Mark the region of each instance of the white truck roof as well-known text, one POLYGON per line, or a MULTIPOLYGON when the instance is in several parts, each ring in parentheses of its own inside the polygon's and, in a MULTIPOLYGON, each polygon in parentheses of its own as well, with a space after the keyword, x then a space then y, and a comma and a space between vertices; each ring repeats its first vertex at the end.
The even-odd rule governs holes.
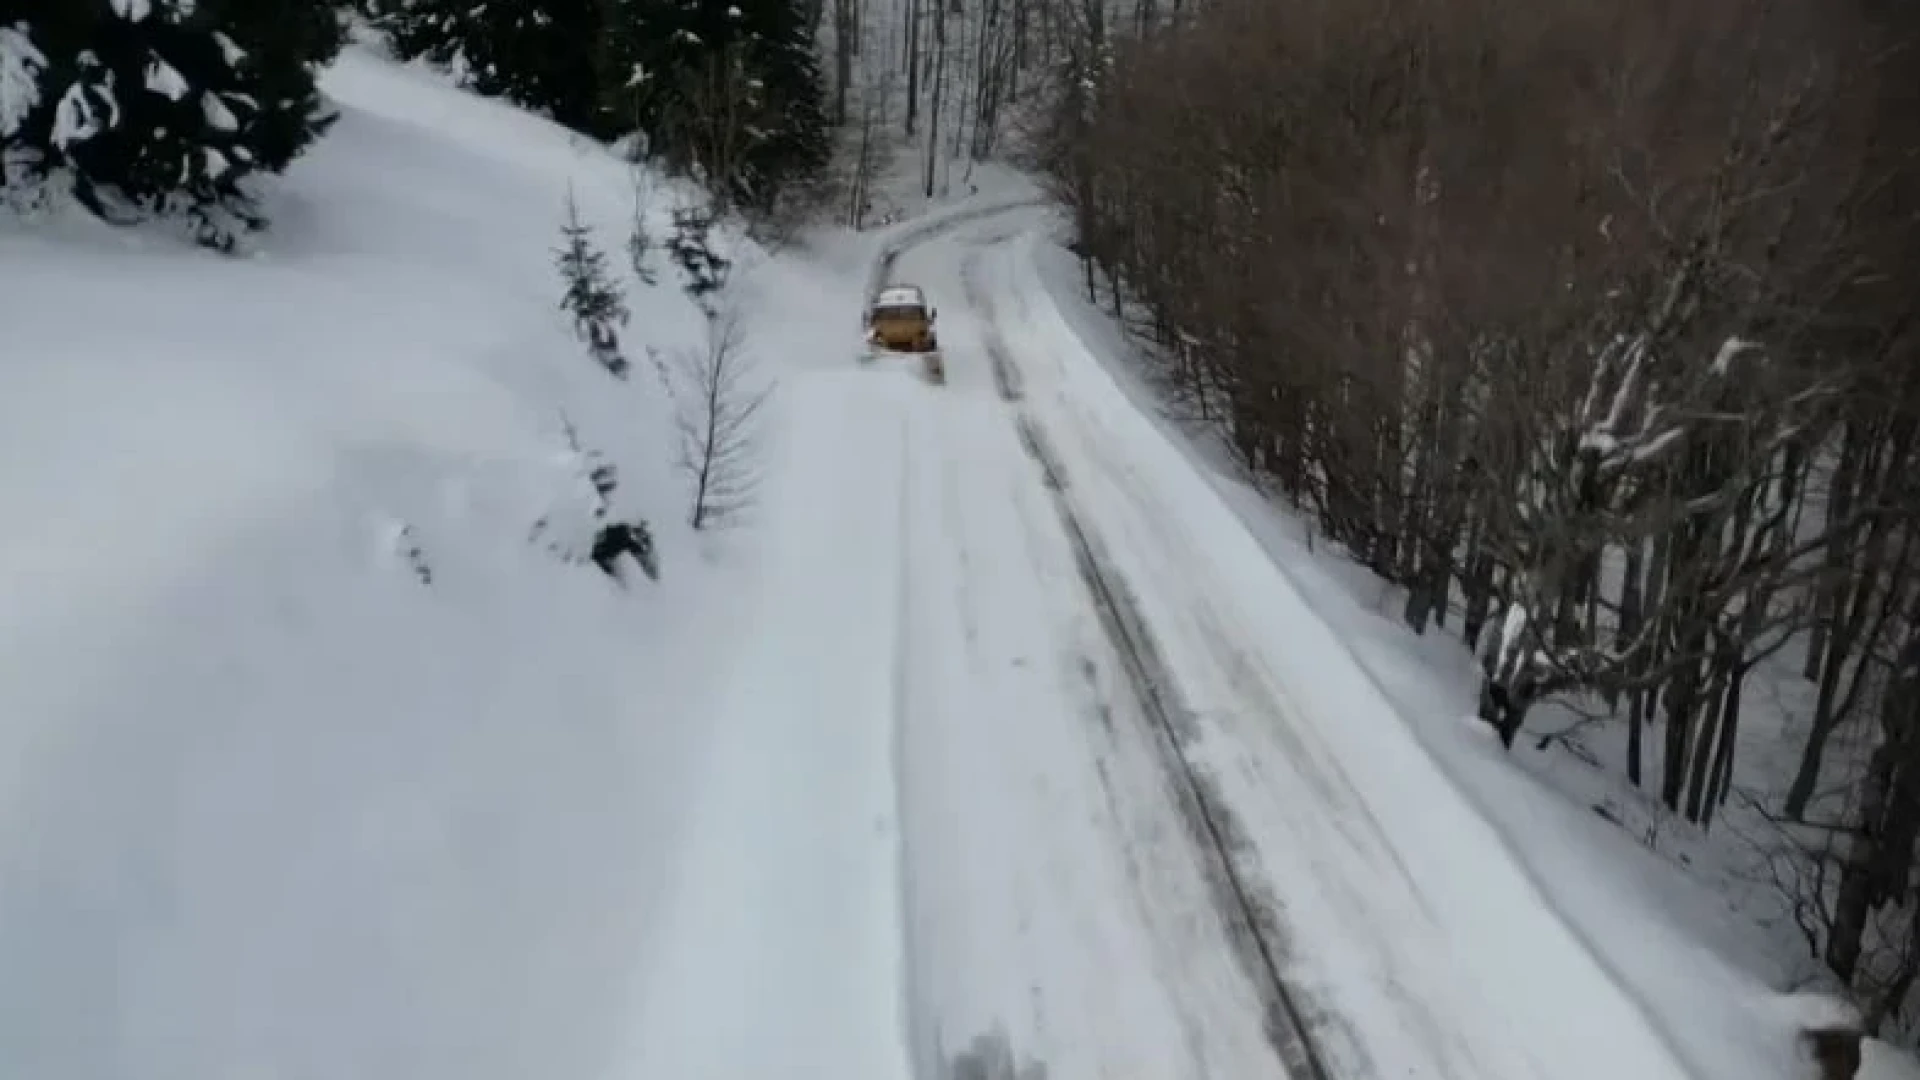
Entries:
POLYGON ((897 285, 883 288, 874 300, 874 306, 879 307, 902 306, 918 306, 923 304, 923 293, 918 287, 910 285, 897 285))

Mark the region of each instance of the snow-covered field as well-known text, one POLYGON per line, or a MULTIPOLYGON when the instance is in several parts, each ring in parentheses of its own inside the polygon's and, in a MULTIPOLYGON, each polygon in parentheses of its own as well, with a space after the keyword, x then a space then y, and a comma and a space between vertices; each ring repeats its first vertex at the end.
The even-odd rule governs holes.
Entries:
MULTIPOLYGON (((824 235, 777 259, 737 245, 749 353, 778 381, 763 430, 761 502, 734 533, 695 536, 674 459, 672 404, 648 358, 696 344, 703 322, 663 264, 658 286, 629 282, 631 380, 618 382, 591 361, 562 318, 550 254, 568 190, 616 253, 633 209, 626 167, 547 124, 351 50, 326 78, 344 118, 277 192, 259 257, 229 262, 150 236, 68 223, 0 223, 0 498, 11 519, 0 554, 0 1075, 78 1080, 521 1080, 836 1078, 1467 1080, 1793 1078, 1792 1006, 1742 965, 1743 930, 1658 862, 1515 770, 1460 721, 1471 687, 1411 656, 1256 496, 1217 478, 1112 365, 1126 346, 1081 299, 1030 187, 983 167, 977 195, 869 236, 824 235), (904 362, 857 360, 859 305, 883 277, 923 284, 938 307, 949 385, 925 386, 904 362), (607 515, 651 524, 663 572, 614 582, 588 562, 599 463, 618 469, 607 515)), ((659 182, 650 212, 664 218, 677 189, 659 182)))

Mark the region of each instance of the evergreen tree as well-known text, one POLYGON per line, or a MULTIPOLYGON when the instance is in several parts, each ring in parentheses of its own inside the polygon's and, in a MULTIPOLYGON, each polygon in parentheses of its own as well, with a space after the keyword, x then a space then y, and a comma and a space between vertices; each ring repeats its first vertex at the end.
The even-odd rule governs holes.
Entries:
POLYGON ((745 0, 750 39, 749 67, 758 83, 757 137, 750 147, 739 193, 747 204, 763 209, 770 207, 779 189, 789 182, 813 176, 828 162, 832 132, 827 118, 825 85, 801 6, 792 0, 745 0))
POLYGON ((634 135, 639 154, 697 176, 730 204, 766 207, 783 184, 818 170, 827 160, 829 137, 821 75, 799 0, 438 0, 380 0, 387 8, 376 17, 403 58, 423 57, 454 68, 474 89, 518 102, 583 133, 614 141, 634 135))
POLYGON ((630 315, 620 291, 609 275, 606 255, 594 245, 590 228, 579 217, 577 205, 569 193, 567 204, 567 218, 562 229, 564 244, 556 253, 556 262, 565 286, 561 307, 573 317, 576 332, 589 348, 590 355, 616 377, 625 378, 630 365, 622 353, 618 337, 618 328, 626 324, 630 315))
POLYGON ((603 114, 597 74, 600 67, 603 0, 453 0, 385 0, 388 6, 375 18, 375 25, 387 32, 397 54, 404 59, 424 58, 453 68, 475 91, 504 98, 546 115, 565 126, 600 137, 610 137, 618 131, 603 114))
POLYGON ((23 22, 12 26, 0 25, 0 191, 14 192, 28 182, 32 165, 37 164, 37 157, 26 147, 18 144, 21 132, 41 101, 41 78, 48 64, 46 56, 34 42, 31 27, 23 22))
POLYGON ((804 13, 794 0, 606 0, 619 21, 607 38, 612 58, 606 68, 622 75, 618 103, 646 137, 652 153, 673 168, 694 173, 731 203, 758 206, 770 204, 780 185, 815 171, 826 162, 830 137, 824 106, 824 83, 807 37, 804 13))
POLYGON ((55 181, 69 186, 79 201, 100 216, 118 221, 144 215, 184 215, 196 225, 200 240, 221 248, 230 247, 238 232, 264 223, 246 187, 250 177, 284 170, 329 124, 314 81, 314 66, 330 59, 343 42, 333 0, 69 0, 56 4, 0 0, 0 25, 11 28, 0 48, 0 139, 7 163, 0 176, 11 192, 55 181))
POLYGON ((713 249, 710 232, 716 220, 712 209, 700 207, 677 208, 673 213, 674 231, 667 244, 669 255, 682 271, 684 292, 712 319, 716 314, 712 299, 724 286, 733 264, 713 249))

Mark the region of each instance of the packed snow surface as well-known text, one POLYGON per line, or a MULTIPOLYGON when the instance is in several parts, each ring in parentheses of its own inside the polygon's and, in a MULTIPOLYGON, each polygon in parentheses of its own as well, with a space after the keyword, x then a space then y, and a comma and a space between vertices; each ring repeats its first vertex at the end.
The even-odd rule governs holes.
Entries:
MULTIPOLYGON (((0 238, 0 304, 10 352, 0 375, 0 489, 14 521, 0 552, 0 1074, 77 1080, 671 1078, 1301 1080, 1592 1080, 1792 1076, 1788 1054, 1762 1039, 1714 1058, 1643 959, 1619 963, 1588 912, 1542 890, 1530 850, 1486 810, 1233 504, 1105 367, 1043 273, 1047 221, 1034 192, 989 170, 981 196, 874 237, 824 237, 802 254, 748 262, 737 290, 752 353, 778 381, 763 434, 761 503, 733 535, 690 536, 673 456, 672 402, 646 360, 698 345, 702 319, 674 287, 631 284, 633 379, 613 381, 568 333, 549 256, 568 190, 611 248, 624 236, 634 188, 624 166, 544 123, 352 51, 326 77, 344 118, 286 184, 260 257, 240 264, 100 228, 8 224, 0 238), (851 320, 889 280, 918 282, 942 311, 948 385, 927 386, 907 361, 865 356, 851 320), (579 559, 595 523, 594 464, 618 467, 609 515, 653 524, 664 571, 616 583, 579 559)), ((1747 993, 1726 968, 1703 963, 1698 992, 1747 993)), ((1653 947, 1685 949, 1654 923, 1653 947)))

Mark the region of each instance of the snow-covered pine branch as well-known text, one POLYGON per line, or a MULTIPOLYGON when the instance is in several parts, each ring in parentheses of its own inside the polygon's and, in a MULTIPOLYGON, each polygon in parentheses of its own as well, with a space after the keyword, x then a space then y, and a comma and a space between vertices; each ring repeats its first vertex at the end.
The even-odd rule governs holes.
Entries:
POLYGON ((30 201, 40 189, 70 191, 81 207, 111 221, 181 218, 201 243, 231 251, 244 233, 263 224, 251 181, 284 169, 332 124, 314 83, 315 73, 342 45, 343 33, 333 0, 257 0, 242 13, 224 6, 202 8, 189 0, 114 0, 108 5, 78 5, 61 21, 29 19, 0 29, 0 180, 12 202, 30 201))
POLYGON ((576 200, 569 190, 562 227, 562 245, 555 253, 556 265, 563 281, 563 295, 559 306, 571 316, 576 334, 587 345, 591 357, 615 377, 624 379, 631 365, 621 350, 619 331, 631 318, 621 290, 610 274, 607 255, 594 244, 591 227, 581 220, 576 200))

